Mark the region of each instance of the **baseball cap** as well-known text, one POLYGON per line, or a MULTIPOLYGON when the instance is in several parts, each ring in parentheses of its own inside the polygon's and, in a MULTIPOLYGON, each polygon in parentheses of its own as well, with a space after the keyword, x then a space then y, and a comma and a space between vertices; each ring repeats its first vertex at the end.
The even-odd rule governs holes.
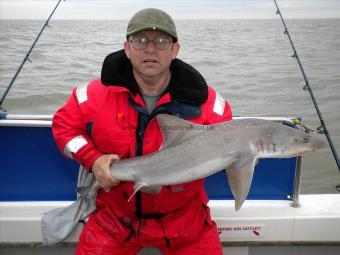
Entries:
POLYGON ((173 19, 165 12, 161 10, 154 8, 148 8, 140 11, 135 14, 130 20, 128 24, 126 37, 137 32, 145 30, 156 30, 161 31, 173 37, 175 42, 177 42, 178 38, 175 25, 173 19))

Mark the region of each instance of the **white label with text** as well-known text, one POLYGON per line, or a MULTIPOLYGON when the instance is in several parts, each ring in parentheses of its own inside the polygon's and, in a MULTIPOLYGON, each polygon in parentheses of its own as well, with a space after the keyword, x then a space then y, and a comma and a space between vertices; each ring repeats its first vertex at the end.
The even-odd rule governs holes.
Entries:
POLYGON ((232 226, 228 226, 222 227, 224 226, 219 226, 218 229, 219 237, 222 239, 228 239, 235 238, 239 239, 246 238, 263 238, 264 236, 264 225, 234 225, 232 226))

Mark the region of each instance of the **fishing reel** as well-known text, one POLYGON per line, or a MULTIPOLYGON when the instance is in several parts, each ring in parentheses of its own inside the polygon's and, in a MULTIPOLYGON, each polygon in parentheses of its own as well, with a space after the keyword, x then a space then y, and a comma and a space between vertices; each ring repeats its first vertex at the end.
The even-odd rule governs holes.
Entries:
POLYGON ((308 126, 302 121, 302 117, 301 116, 297 116, 297 117, 291 119, 291 123, 290 121, 283 121, 282 123, 288 126, 299 129, 305 132, 306 133, 314 133, 323 134, 325 133, 322 126, 316 128, 312 128, 308 126))
POLYGON ((322 126, 320 126, 316 128, 314 128, 314 129, 308 126, 304 123, 302 121, 302 117, 300 116, 295 117, 297 118, 292 119, 295 125, 300 127, 307 133, 316 133, 323 134, 325 133, 322 126))

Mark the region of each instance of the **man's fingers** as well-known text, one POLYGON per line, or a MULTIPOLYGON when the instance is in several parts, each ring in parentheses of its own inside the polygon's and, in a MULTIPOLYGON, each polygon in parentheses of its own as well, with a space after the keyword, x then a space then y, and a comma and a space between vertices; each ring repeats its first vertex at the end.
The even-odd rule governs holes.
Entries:
POLYGON ((116 154, 112 154, 112 158, 115 160, 117 160, 121 158, 116 154))
POLYGON ((119 180, 118 182, 114 181, 113 181, 108 184, 105 183, 104 185, 102 182, 101 187, 107 192, 109 192, 111 188, 117 186, 119 184, 119 180))
POLYGON ((110 189, 115 185, 112 185, 112 181, 108 180, 103 180, 105 181, 101 182, 101 185, 103 189, 107 192, 111 190, 110 189))
POLYGON ((118 160, 120 159, 118 155, 114 154, 110 154, 106 155, 103 155, 95 161, 95 162, 93 166, 93 171, 94 173, 96 178, 100 184, 101 187, 108 191, 113 187, 118 185, 120 182, 113 177, 110 170, 110 167, 113 161, 118 160))
POLYGON ((117 186, 120 182, 120 181, 114 178, 112 178, 111 181, 111 187, 117 186))
POLYGON ((108 191, 113 187, 117 186, 117 185, 121 182, 117 180, 111 176, 107 176, 109 177, 103 177, 98 180, 102 188, 103 188, 107 191, 108 191))
POLYGON ((118 155, 114 154, 111 154, 110 157, 110 166, 115 160, 119 160, 120 159, 118 155))

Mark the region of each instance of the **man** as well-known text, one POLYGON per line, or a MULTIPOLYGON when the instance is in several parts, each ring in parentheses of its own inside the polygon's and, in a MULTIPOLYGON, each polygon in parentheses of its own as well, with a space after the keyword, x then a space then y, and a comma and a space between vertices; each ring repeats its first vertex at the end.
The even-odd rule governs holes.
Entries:
POLYGON ((133 194, 133 182, 120 182, 112 177, 110 170, 111 163, 115 160, 144 155, 158 150, 163 141, 156 117, 160 112, 175 115, 196 123, 211 124, 232 119, 229 105, 210 87, 206 83, 202 76, 191 66, 176 58, 180 48, 174 22, 169 15, 159 9, 144 9, 134 15, 129 22, 127 30, 127 40, 124 44, 124 50, 109 54, 103 63, 101 79, 90 82, 87 86, 74 89, 73 93, 64 106, 58 110, 53 119, 53 134, 60 150, 93 172, 102 188, 98 191, 95 212, 91 214, 81 234, 76 254, 137 254, 142 247, 151 246, 157 247, 165 254, 223 254, 215 223, 211 219, 207 205, 208 199, 204 190, 204 180, 199 180, 184 184, 164 187, 158 195, 139 192, 128 202, 129 197, 133 194))

